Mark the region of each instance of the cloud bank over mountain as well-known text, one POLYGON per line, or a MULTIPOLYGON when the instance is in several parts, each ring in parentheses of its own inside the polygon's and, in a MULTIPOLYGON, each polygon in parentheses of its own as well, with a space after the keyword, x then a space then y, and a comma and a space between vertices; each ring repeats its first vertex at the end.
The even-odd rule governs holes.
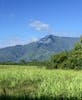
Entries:
POLYGON ((32 20, 29 24, 29 26, 33 28, 35 30, 40 33, 51 34, 53 33, 52 29, 50 28, 49 24, 44 23, 38 20, 32 20))

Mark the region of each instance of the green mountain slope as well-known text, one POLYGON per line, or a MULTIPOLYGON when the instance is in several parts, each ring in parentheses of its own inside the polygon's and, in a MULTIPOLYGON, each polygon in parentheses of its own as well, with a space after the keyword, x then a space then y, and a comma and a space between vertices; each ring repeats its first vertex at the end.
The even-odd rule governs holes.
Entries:
POLYGON ((31 43, 26 45, 19 45, 5 48, 1 49, 0 50, 0 62, 11 61, 15 62, 17 61, 21 61, 19 60, 23 59, 27 61, 36 60, 40 60, 40 61, 48 59, 52 54, 57 53, 63 51, 67 50, 65 51, 67 51, 73 48, 73 47, 75 43, 76 42, 80 39, 79 38, 65 37, 59 37, 51 35, 48 35, 36 42, 31 43))

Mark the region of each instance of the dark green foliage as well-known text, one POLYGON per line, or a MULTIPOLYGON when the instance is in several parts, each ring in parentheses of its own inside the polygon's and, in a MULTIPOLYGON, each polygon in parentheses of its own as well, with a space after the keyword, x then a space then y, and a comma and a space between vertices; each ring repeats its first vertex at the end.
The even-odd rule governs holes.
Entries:
MULTIPOLYGON (((51 66, 51 63, 48 61, 40 61, 34 60, 30 62, 26 62, 25 65, 32 66, 37 66, 42 67, 46 66, 47 67, 51 66)), ((20 62, 19 64, 21 64, 20 62)))
POLYGON ((80 100, 76 97, 66 97, 58 96, 60 97, 54 96, 56 97, 45 96, 45 95, 38 98, 37 97, 33 98, 28 96, 27 95, 18 97, 14 96, 2 96, 4 95, 0 96, 0 100, 80 100))
POLYGON ((81 49, 81 45, 78 41, 76 44, 75 42, 74 49, 77 50, 81 49))
POLYGON ((63 62, 66 61, 68 58, 68 52, 64 52, 60 53, 51 57, 51 67, 54 68, 62 68, 64 66, 61 66, 61 63, 65 63, 63 62))
POLYGON ((7 61, 9 62, 0 62, 0 65, 17 65, 18 63, 7 61))
POLYGON ((82 52, 79 53, 79 51, 72 51, 74 52, 69 53, 71 52, 67 53, 64 52, 57 55, 54 55, 54 57, 52 57, 51 62, 52 68, 59 68, 63 69, 61 68, 66 69, 82 69, 82 52))
POLYGON ((80 42, 82 45, 82 36, 80 36, 80 42))
POLYGON ((82 69, 82 40, 81 42, 82 37, 80 40, 80 42, 77 42, 74 47, 75 48, 68 52, 63 52, 52 56, 51 59, 51 67, 49 68, 59 68, 63 69, 61 68, 66 69, 82 69))
POLYGON ((26 62, 24 59, 21 59, 19 62, 19 64, 23 65, 27 63, 26 62))

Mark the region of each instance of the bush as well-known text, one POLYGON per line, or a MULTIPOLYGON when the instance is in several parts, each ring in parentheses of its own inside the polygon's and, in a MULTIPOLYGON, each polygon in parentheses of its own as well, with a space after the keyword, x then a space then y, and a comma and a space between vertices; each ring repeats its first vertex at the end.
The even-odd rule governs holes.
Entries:
POLYGON ((73 49, 68 52, 64 51, 66 52, 61 52, 61 53, 54 55, 53 54, 50 61, 51 65, 52 66, 50 66, 47 68, 54 69, 52 68, 58 69, 56 68, 65 69, 82 69, 82 36, 80 39, 80 42, 77 42, 74 47, 73 49))

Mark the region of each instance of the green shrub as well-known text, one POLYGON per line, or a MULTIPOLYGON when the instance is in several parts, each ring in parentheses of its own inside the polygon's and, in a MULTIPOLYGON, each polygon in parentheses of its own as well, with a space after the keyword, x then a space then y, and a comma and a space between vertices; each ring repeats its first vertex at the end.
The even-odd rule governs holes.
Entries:
POLYGON ((56 68, 63 69, 82 69, 82 36, 80 39, 80 42, 76 43, 73 49, 68 52, 66 51, 60 53, 55 55, 52 55, 51 59, 50 60, 51 66, 47 68, 51 68, 51 69, 55 68, 58 69, 56 68))

